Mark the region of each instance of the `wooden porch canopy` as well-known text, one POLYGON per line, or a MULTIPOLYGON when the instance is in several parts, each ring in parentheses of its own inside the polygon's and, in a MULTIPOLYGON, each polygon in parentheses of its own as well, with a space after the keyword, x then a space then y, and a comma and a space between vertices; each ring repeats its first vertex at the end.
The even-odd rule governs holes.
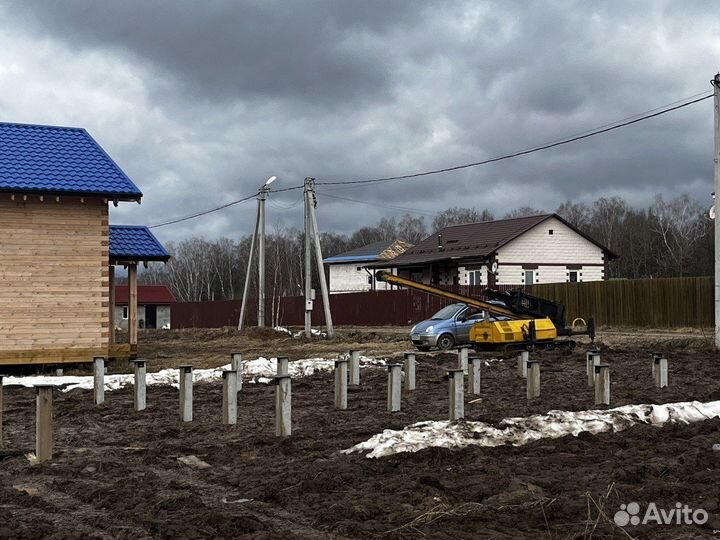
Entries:
POLYGON ((109 225, 109 294, 110 356, 129 357, 137 355, 138 327, 137 286, 137 267, 140 262, 146 266, 150 262, 167 262, 170 258, 169 254, 147 226, 109 225), (116 344, 114 340, 115 318, 115 265, 120 265, 126 267, 128 272, 128 333, 129 337, 128 344, 116 344))

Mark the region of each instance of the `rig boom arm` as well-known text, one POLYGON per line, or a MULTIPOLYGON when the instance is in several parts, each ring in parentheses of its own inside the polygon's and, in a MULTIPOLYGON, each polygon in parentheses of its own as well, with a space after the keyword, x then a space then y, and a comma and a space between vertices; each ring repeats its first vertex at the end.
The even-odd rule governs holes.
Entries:
POLYGON ((482 309, 494 315, 501 315, 513 319, 519 319, 526 318, 519 314, 503 307, 474 298, 462 295, 394 275, 384 270, 378 270, 375 275, 377 280, 421 291, 429 294, 463 303, 475 307, 482 309))

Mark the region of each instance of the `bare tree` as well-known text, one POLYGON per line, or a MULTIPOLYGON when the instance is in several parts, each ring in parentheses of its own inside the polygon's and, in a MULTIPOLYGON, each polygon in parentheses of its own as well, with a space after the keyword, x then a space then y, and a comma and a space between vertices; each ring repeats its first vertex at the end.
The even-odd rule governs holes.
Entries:
POLYGON ((625 218, 630 208, 625 201, 618 197, 612 197, 610 198, 600 198, 594 203, 592 216, 593 232, 598 239, 606 246, 612 249, 617 242, 625 218))
POLYGON ((471 208, 452 207, 438 214, 434 219, 432 224, 432 228, 434 232, 449 226, 480 222, 493 220, 494 216, 488 209, 479 210, 471 208))
POLYGON ((542 210, 539 210, 528 206, 524 206, 508 212, 502 217, 507 218, 519 218, 524 217, 535 216, 540 215, 546 213, 542 210))
POLYGON ((397 238, 397 223, 395 217, 389 218, 382 218, 378 223, 376 227, 378 233, 382 236, 381 240, 393 240, 397 238))
POLYGON ((577 203, 567 200, 557 208, 556 213, 581 230, 586 231, 589 227, 591 220, 591 212, 589 207, 583 203, 577 203))
POLYGON ((662 264, 669 262, 674 265, 676 274, 682 276, 685 272, 689 257, 694 245, 710 231, 704 222, 703 209, 697 201, 691 200, 688 194, 683 194, 667 204, 661 195, 657 195, 650 211, 652 218, 651 225, 653 229, 660 237, 665 248, 665 252, 661 256, 667 256, 669 261, 664 260, 658 261, 662 264))
POLYGON ((404 240, 414 245, 419 243, 423 239, 428 236, 426 227, 424 217, 414 217, 408 214, 405 214, 398 224, 398 239, 404 240))

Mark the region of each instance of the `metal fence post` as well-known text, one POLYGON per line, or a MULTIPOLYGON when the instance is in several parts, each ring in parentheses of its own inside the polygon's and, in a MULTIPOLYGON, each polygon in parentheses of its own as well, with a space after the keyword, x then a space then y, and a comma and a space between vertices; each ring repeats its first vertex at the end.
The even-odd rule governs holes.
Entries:
POLYGON ((291 379, 289 375, 279 375, 275 377, 276 389, 276 436, 281 437, 290 436, 292 432, 291 417, 291 379))
POLYGON ((540 397, 540 362, 537 360, 530 360, 527 362, 528 370, 526 393, 527 399, 532 399, 540 397))
POLYGON ((602 404, 605 405, 610 405, 610 370, 608 364, 599 364, 594 366, 595 374, 595 404, 598 405, 602 404))
POLYGON ((402 364, 387 364, 388 376, 388 391, 387 408, 388 412, 396 412, 401 410, 401 374, 402 364))
POLYGON ((360 350, 350 350, 349 353, 350 360, 349 373, 349 385, 360 385, 360 350))
POLYGON ((347 392, 348 370, 348 359, 336 359, 334 365, 334 384, 335 408, 342 410, 347 409, 347 392))
POLYGON ((179 371, 180 379, 179 383, 180 387, 180 410, 181 420, 184 422, 191 422, 193 419, 193 383, 192 366, 188 365, 179 366, 179 371))
POLYGON ((104 402, 104 390, 105 360, 103 357, 94 357, 93 362, 93 376, 94 398, 94 402, 97 406, 104 402))
POLYGON ((450 421, 464 418, 464 375, 462 367, 458 367, 457 369, 452 369, 447 371, 448 381, 449 407, 449 417, 450 421))
POLYGON ((238 392, 237 388, 238 372, 234 370, 223 370, 222 376, 223 380, 222 408, 223 414, 223 424, 229 425, 233 425, 237 423, 237 398, 238 392))
POLYGON ((481 372, 481 364, 482 360, 481 357, 475 356, 470 356, 469 361, 468 394, 478 395, 480 394, 481 372))
POLYGON ((146 361, 143 359, 136 359, 131 361, 134 365, 134 410, 139 411, 146 409, 146 361))
POLYGON ((409 391, 415 390, 416 386, 416 357, 414 353, 404 353, 405 360, 404 364, 405 378, 405 389, 409 391))
POLYGON ((518 376, 523 378, 527 378, 527 362, 529 358, 529 351, 519 351, 517 359, 517 372, 518 376))

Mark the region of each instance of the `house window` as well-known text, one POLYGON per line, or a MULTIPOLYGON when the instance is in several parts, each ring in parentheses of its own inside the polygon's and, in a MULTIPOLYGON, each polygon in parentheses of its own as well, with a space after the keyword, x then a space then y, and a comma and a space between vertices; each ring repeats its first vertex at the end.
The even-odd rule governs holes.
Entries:
POLYGON ((356 271, 358 271, 358 272, 362 270, 362 267, 358 266, 357 268, 356 266, 356 271))
POLYGON ((422 282, 422 271, 418 272, 411 272, 410 275, 410 280, 418 282, 422 282))
POLYGON ((525 270, 524 273, 524 284, 527 285, 532 285, 534 282, 534 274, 535 274, 534 270, 525 270))
POLYGON ((576 271, 570 271, 568 275, 569 279, 569 283, 570 282, 574 283, 578 281, 578 272, 576 271))
POLYGON ((473 270, 467 272, 468 278, 468 285, 482 285, 482 275, 481 270, 473 270))
POLYGON ((122 318, 123 320, 127 320, 128 318, 128 306, 123 306, 122 309, 122 318))
POLYGON ((553 235, 554 233, 553 229, 549 229, 548 233, 549 235, 553 235))

